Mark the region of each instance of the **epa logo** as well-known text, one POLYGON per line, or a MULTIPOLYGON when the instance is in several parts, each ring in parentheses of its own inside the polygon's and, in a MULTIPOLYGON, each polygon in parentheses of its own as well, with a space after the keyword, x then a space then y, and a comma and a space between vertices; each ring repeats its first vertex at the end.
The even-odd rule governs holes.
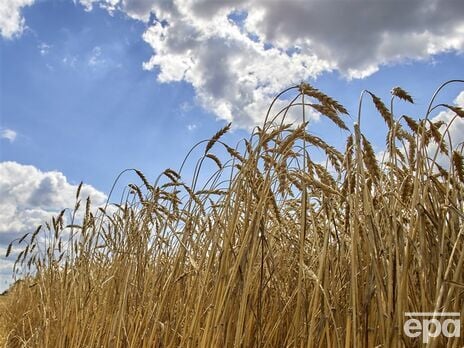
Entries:
POLYGON ((416 338, 422 335, 422 343, 428 343, 430 339, 442 335, 448 338, 455 337, 460 337, 460 313, 456 312, 441 313, 425 312, 406 312, 404 315, 411 318, 406 320, 403 327, 405 335, 411 338, 416 338))

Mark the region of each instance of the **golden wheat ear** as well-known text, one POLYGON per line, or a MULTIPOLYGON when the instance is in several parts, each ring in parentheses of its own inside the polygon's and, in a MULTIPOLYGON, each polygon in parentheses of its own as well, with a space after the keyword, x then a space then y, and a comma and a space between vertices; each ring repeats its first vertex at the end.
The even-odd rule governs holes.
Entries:
POLYGON ((391 92, 392 95, 397 97, 401 99, 410 103, 414 104, 414 101, 410 94, 400 87, 394 87, 391 92))
POLYGON ((230 130, 232 123, 229 123, 215 134, 207 144, 206 148, 205 149, 205 155, 209 151, 220 138, 230 130))
MULTIPOLYGON (((205 144, 191 173, 183 173, 185 160, 178 171, 166 168, 150 186, 150 176, 132 168, 141 183, 125 185, 121 200, 103 207, 94 207, 89 199, 81 205, 82 183, 77 189, 75 209, 59 212, 32 233, 26 233, 8 245, 6 255, 15 256, 14 273, 25 280, 12 287, 6 298, 1 297, 0 338, 5 333, 7 347, 293 347, 415 347, 421 344, 421 337, 408 337, 404 331, 405 313, 451 313, 461 319, 464 306, 464 245, 463 241, 464 171, 463 144, 455 146, 446 138, 447 154, 435 145, 444 146, 443 138, 451 133, 447 125, 428 119, 435 110, 433 95, 426 118, 421 121, 405 115, 394 121, 392 113, 376 95, 363 92, 361 98, 369 96, 389 128, 385 153, 389 160, 378 161, 369 135, 361 130, 359 122, 353 124, 354 133, 347 136, 344 152, 317 132, 316 123, 309 127, 304 123, 294 126, 285 121, 288 109, 300 110, 304 120, 304 110, 312 106, 333 121, 335 130, 346 127, 341 115, 347 112, 336 100, 304 82, 281 92, 263 114, 265 126, 256 129, 247 141, 227 145, 223 137, 230 129, 230 123, 209 139, 197 143, 186 157, 205 144), (282 111, 272 115, 272 106, 283 93, 296 94, 282 111), (431 149, 436 149, 436 157, 431 159, 431 149), (214 145, 221 145, 213 155, 214 145)), ((460 347, 464 345, 464 337, 430 337, 432 347, 460 347)), ((412 103, 412 97, 399 87, 392 90, 391 106, 396 98, 412 103)), ((458 107, 442 104, 458 118, 463 111, 458 107)))

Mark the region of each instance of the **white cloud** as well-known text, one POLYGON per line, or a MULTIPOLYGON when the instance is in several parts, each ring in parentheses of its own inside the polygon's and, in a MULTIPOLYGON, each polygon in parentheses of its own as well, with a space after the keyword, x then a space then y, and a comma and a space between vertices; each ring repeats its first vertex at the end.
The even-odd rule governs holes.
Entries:
POLYGON ((179 110, 182 116, 189 112, 194 108, 194 104, 186 101, 184 102, 182 102, 179 106, 179 110))
POLYGON ((157 20, 150 24, 143 37, 152 47, 155 55, 143 65, 147 69, 157 69, 159 82, 186 81, 194 87, 199 103, 222 119, 235 121, 235 125, 249 127, 261 121, 272 96, 284 88, 316 76, 324 71, 339 70, 346 78, 363 78, 376 72, 382 65, 410 60, 425 59, 438 53, 452 51, 462 52, 464 48, 464 3, 460 0, 360 1, 327 1, 321 0, 299 1, 241 0, 233 1, 196 0, 81 0, 89 9, 93 2, 111 10, 120 9, 133 18, 148 21, 152 13, 157 20))
POLYGON ((47 44, 42 42, 38 46, 39 51, 42 56, 44 56, 48 54, 51 47, 51 46, 47 44))
POLYGON ((33 5, 34 0, 2 0, 0 3, 0 35, 7 39, 10 39, 17 35, 21 34, 25 27, 25 21, 21 14, 22 7, 33 5))
MULTIPOLYGON (((72 208, 75 203, 75 194, 78 186, 69 183, 66 177, 60 172, 55 171, 43 172, 31 165, 24 165, 14 162, 0 162, 0 250, 4 249, 13 239, 17 238, 25 233, 30 232, 64 208, 72 208)), ((85 200, 89 195, 95 207, 104 204, 106 200, 106 195, 89 185, 83 185, 80 197, 85 200)), ((5 279, 11 279, 10 272, 0 271, 0 290, 4 285, 5 279)), ((7 262, 4 258, 5 252, 1 253, 0 258, 2 262, 7 262)))
MULTIPOLYGON (((441 132, 445 130, 448 124, 450 124, 449 128, 449 135, 451 139, 453 149, 457 149, 459 145, 464 142, 464 119, 459 117, 454 118, 457 114, 447 108, 432 119, 433 122, 442 121, 446 124, 440 128, 441 132), (449 123, 455 118, 451 124, 449 123)), ((464 108, 464 90, 459 93, 459 94, 454 101, 454 105, 459 106, 464 108)), ((448 162, 446 158, 441 158, 440 161, 442 164, 446 165, 448 162)), ((451 147, 448 140, 448 137, 445 137, 447 143, 449 147, 451 147)), ((436 145, 433 145, 432 148, 436 150, 436 145)))
POLYGON ((102 58, 102 51, 101 47, 97 46, 93 48, 90 54, 88 61, 89 66, 95 67, 99 65, 105 64, 105 59, 102 58))
POLYGON ((119 55, 118 49, 114 46, 95 46, 91 49, 76 55, 67 54, 62 56, 61 60, 61 64, 65 67, 78 70, 84 72, 89 72, 93 74, 93 76, 98 76, 95 74, 105 74, 110 72, 113 70, 122 68, 121 62, 117 59, 119 55), (114 54, 118 55, 115 59, 114 54))
POLYGON ((0 130, 0 138, 8 140, 9 142, 13 142, 15 141, 17 136, 17 132, 13 130, 6 128, 0 130))
POLYGON ((195 124, 188 124, 187 127, 188 131, 195 131, 193 130, 197 129, 197 125, 195 124))
MULTIPOLYGON (((250 127, 261 122, 272 97, 283 88, 327 71, 339 70, 346 78, 364 78, 376 72, 383 65, 412 60, 423 60, 444 52, 464 52, 464 2, 460 0, 363 1, 359 0, 341 1, 307 0, 302 1, 239 0, 235 1, 194 0, 79 0, 86 10, 91 10, 94 4, 111 12, 121 10, 133 18, 147 22, 153 17, 143 37, 153 49, 155 55, 143 65, 147 69, 156 69, 158 80, 164 83, 184 81, 193 86, 199 104, 223 120, 234 121, 235 126, 250 127)), ((21 16, 21 8, 32 4, 34 0, 3 0, 0 5, 0 30, 4 37, 13 37, 24 29, 24 20, 21 16)), ((101 51, 95 50, 86 61, 94 68, 104 62, 101 51)))
MULTIPOLYGON (((262 121, 273 96, 285 86, 298 83, 325 70, 330 69, 329 65, 310 54, 305 55, 296 53, 291 56, 275 48, 267 48, 263 43, 254 41, 225 15, 215 17, 209 21, 193 17, 187 9, 176 9, 176 17, 168 25, 154 24, 144 33, 144 38, 153 48, 156 54, 143 66, 147 69, 159 68, 158 80, 162 82, 187 81, 194 87, 199 103, 222 119, 235 122, 237 126, 250 127, 262 121)), ((175 14, 170 14, 166 17, 171 17, 175 14)))
POLYGON ((72 68, 75 68, 78 61, 77 57, 73 56, 66 56, 62 58, 62 61, 63 65, 68 66, 72 68))
POLYGON ((359 0, 343 1, 326 1, 322 0, 283 2, 260 0, 249 7, 249 15, 245 23, 248 30, 255 33, 264 40, 271 42, 276 46, 285 49, 297 45, 304 51, 313 51, 321 59, 331 62, 343 73, 350 77, 363 77, 372 74, 383 64, 398 62, 407 59, 422 59, 434 54, 451 50, 463 51, 464 45, 464 18, 462 14, 464 10, 464 2, 456 0, 363 1, 359 0))

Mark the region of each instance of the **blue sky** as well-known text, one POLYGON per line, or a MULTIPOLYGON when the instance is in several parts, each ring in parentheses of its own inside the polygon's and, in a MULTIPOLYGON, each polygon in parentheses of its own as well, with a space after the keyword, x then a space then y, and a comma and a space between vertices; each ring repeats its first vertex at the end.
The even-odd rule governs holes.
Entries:
MULTIPOLYGON (((403 106, 401 111, 420 118, 435 88, 448 79, 463 78, 464 21, 459 1, 442 1, 437 10, 431 5, 437 1, 409 1, 410 11, 401 11, 389 4, 374 2, 360 11, 358 1, 352 0, 352 7, 332 9, 336 2, 288 2, 284 11, 278 3, 241 1, 234 5, 229 2, 191 1, 109 0, 51 1, 13 0, 0 4, 0 133, 0 205, 5 213, 0 213, 0 251, 3 255, 8 239, 35 227, 30 225, 70 202, 66 200, 31 200, 39 193, 46 198, 58 193, 68 197, 81 180, 88 184, 88 192, 101 201, 108 192, 117 174, 125 168, 138 168, 153 180, 165 167, 177 168, 188 151, 196 142, 208 138, 229 121, 233 121, 234 131, 225 138, 231 145, 247 135, 251 126, 259 124, 273 95, 292 84, 307 81, 340 101, 355 116, 360 90, 368 89, 387 100, 391 88, 399 85, 410 92, 416 101, 415 107, 403 106), (428 12, 418 11, 425 3, 428 12)), ((382 151, 384 126, 370 104, 365 102, 363 130, 370 135, 378 151, 382 151)), ((310 126, 314 133, 337 145, 342 145, 343 134, 326 121, 313 121, 310 126)), ((463 89, 462 85, 446 89, 440 98, 451 103, 463 89)), ((0 289, 6 287, 10 264, 2 258, 4 265, 0 270, 0 289)))
POLYGON ((60 170, 73 182, 83 180, 90 183, 100 190, 107 191, 118 172, 126 168, 140 168, 149 173, 159 172, 162 167, 177 166, 192 144, 202 138, 214 133, 223 123, 215 121, 214 116, 195 106, 194 95, 191 87, 185 83, 158 84, 154 72, 142 70, 142 63, 151 57, 152 50, 141 38, 146 25, 130 19, 120 12, 111 17, 105 10, 97 9, 86 13, 83 7, 69 2, 40 2, 23 10, 29 28, 19 38, 2 42, 1 83, 2 111, 2 127, 15 130, 19 135, 13 143, 2 142, 2 161, 10 160, 34 165, 43 170, 60 170))

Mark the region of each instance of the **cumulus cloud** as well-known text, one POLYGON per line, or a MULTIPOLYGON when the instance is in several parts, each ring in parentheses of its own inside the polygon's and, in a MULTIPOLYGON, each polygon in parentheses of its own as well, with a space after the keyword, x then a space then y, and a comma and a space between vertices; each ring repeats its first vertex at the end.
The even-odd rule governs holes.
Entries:
MULTIPOLYGON (((11 266, 11 261, 4 258, 6 247, 13 239, 33 230, 39 225, 48 220, 59 211, 65 208, 73 208, 75 201, 76 185, 69 183, 66 177, 60 172, 55 171, 43 172, 31 165, 24 165, 14 162, 0 162, 0 261, 11 266)), ((92 202, 97 206, 105 203, 106 195, 89 185, 83 185, 81 192, 81 198, 91 197, 92 202)), ((5 288, 5 282, 11 280, 11 267, 0 268, 0 289, 5 288)))
POLYGON ((380 65, 404 60, 425 58, 433 54, 450 50, 462 51, 464 47, 464 18, 462 14, 464 10, 464 2, 455 0, 364 1, 359 0, 343 1, 328 1, 320 0, 284 2, 261 0, 249 7, 249 16, 245 23, 248 30, 255 33, 265 41, 271 42, 276 46, 284 49, 294 46, 300 46, 302 51, 314 51, 319 58, 330 62, 338 69, 349 77, 361 77, 369 75, 376 71, 380 65))
POLYGON ((13 130, 6 128, 4 129, 0 129, 0 138, 8 140, 9 142, 13 142, 15 141, 17 136, 17 132, 13 130))
POLYGON ((164 25, 157 23, 149 28, 144 35, 144 39, 155 49, 155 55, 143 66, 147 69, 159 68, 158 80, 162 82, 187 81, 193 86, 200 104, 214 113, 221 119, 233 121, 241 126, 252 126, 261 121, 272 96, 279 92, 282 87, 298 83, 309 76, 318 74, 328 67, 322 62, 318 62, 316 57, 299 55, 291 56, 275 48, 265 48, 263 43, 253 41, 224 15, 212 21, 199 24, 192 18, 164 25))
POLYGON ((233 120, 236 125, 247 127, 261 121, 272 96, 284 88, 327 71, 338 70, 347 78, 363 78, 376 72, 382 65, 426 58, 438 53, 453 51, 462 52, 464 48, 464 2, 456 0, 364 1, 359 0, 343 1, 325 1, 321 0, 299 1, 242 0, 232 1, 198 0, 80 0, 89 9, 94 2, 111 11, 119 9, 133 18, 150 23, 143 37, 153 48, 155 54, 143 67, 157 71, 157 77, 160 82, 186 81, 193 86, 200 104, 221 118, 229 121, 233 120))
POLYGON ((25 27, 25 21, 21 14, 22 7, 33 5, 34 0, 2 0, 0 3, 0 32, 1 36, 7 39, 11 39, 16 35, 20 35, 25 27))
MULTIPOLYGON (((138 20, 148 23, 148 27, 143 36, 144 40, 153 48, 154 54, 143 66, 156 71, 158 80, 163 83, 185 81, 194 87, 199 104, 223 120, 233 121, 236 126, 249 127, 261 122, 272 97, 283 88, 327 71, 338 71, 347 78, 362 78, 373 74, 383 65, 422 59, 444 52, 463 52, 464 46, 464 2, 459 0, 364 1, 360 0, 340 1, 311 0, 305 1, 242 0, 230 1, 200 0, 79 0, 87 11, 96 5, 112 12, 119 10, 138 20)), ((21 16, 21 8, 31 4, 35 0, 3 0, 0 5, 0 26, 2 37, 13 37, 24 29, 24 20, 21 16)), ((96 53, 88 59, 93 67, 100 56, 96 53)))

